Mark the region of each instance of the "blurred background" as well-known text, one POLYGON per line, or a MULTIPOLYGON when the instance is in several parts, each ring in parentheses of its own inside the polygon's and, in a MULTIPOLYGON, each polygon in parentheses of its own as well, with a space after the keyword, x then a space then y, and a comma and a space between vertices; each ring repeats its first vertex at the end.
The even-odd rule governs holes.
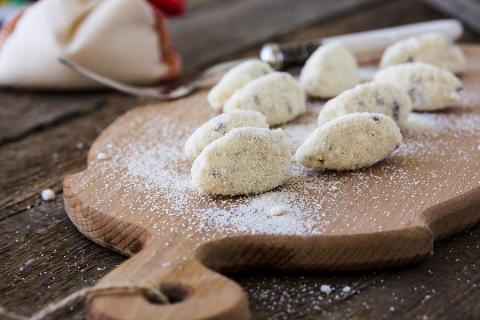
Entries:
POLYGON ((31 3, 35 2, 36 0, 29 1, 25 0, 0 0, 0 25, 4 23, 4 21, 14 14, 16 11, 22 8, 28 4, 31 3))
MULTIPOLYGON (((85 169, 88 149, 97 136, 119 116, 145 102, 110 90, 62 91, 1 88, 0 93, 0 242, 0 292, 0 305, 21 315, 29 315, 43 306, 97 281, 124 261, 125 257, 93 243, 78 232, 66 215, 62 195, 62 180, 65 175, 85 169), (38 193, 47 187, 58 193, 55 201, 43 202, 38 193)), ((236 274, 230 276, 247 290, 254 319, 309 319, 329 316, 335 319, 358 318, 381 319, 399 318, 416 319, 480 319, 480 231, 478 227, 435 245, 435 256, 421 263, 397 269, 343 274, 236 274), (347 285, 360 289, 360 295, 319 300, 319 285, 325 283, 339 289, 347 285)), ((176 49, 183 59, 185 73, 195 73, 214 63, 249 56, 257 56, 260 48, 266 42, 291 43, 336 35, 446 18, 457 18, 464 24, 465 31, 459 42, 480 43, 480 1, 472 0, 188 0, 184 14, 167 17, 166 23, 176 49)), ((55 319, 84 319, 87 314, 80 303, 55 314, 55 319)), ((0 1, 0 22, 30 2, 18 1, 0 1)), ((165 13, 179 14, 178 7, 170 8, 165 13)))

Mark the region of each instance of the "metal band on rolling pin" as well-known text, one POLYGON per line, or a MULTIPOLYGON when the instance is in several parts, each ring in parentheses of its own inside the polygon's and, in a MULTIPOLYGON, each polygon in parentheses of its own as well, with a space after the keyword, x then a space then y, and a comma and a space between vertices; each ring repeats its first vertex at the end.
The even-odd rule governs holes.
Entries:
POLYGON ((311 54, 322 44, 326 44, 337 41, 345 45, 359 60, 367 60, 374 57, 378 58, 385 48, 397 41, 413 36, 434 32, 441 33, 453 41, 457 39, 463 34, 463 28, 461 24, 458 20, 450 19, 412 24, 402 26, 330 37, 319 40, 310 41, 294 44, 281 45, 273 43, 267 44, 262 47, 260 54, 260 59, 272 65, 271 66, 278 70, 294 66, 302 65, 311 54))
POLYGON ((263 46, 260 53, 261 60, 270 64, 275 70, 280 70, 294 66, 302 65, 315 50, 321 45, 321 40, 304 42, 287 45, 280 45, 273 43, 268 43, 263 46))

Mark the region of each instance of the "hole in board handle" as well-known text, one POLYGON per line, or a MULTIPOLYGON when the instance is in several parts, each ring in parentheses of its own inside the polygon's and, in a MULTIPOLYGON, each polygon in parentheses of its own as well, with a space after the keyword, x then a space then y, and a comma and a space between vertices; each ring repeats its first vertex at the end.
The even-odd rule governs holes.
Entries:
MULTIPOLYGON (((159 288, 162 293, 166 296, 171 304, 178 303, 183 301, 193 294, 193 290, 192 288, 181 283, 162 283, 159 288)), ((145 298, 152 304, 163 304, 163 301, 159 301, 157 297, 148 294, 144 294, 145 298)))

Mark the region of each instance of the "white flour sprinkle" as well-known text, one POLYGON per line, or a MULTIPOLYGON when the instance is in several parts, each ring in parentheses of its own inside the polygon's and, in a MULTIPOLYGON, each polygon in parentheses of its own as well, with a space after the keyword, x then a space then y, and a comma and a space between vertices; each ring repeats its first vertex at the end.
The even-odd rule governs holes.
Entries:
POLYGON ((272 216, 281 216, 286 214, 287 212, 284 207, 280 206, 276 206, 271 208, 269 214, 272 216))
POLYGON ((26 270, 35 260, 34 258, 30 258, 19 267, 19 271, 22 272, 26 270))
POLYGON ((350 293, 352 291, 350 286, 345 286, 342 290, 343 293, 350 293))
POLYGON ((269 192, 258 196, 246 197, 241 201, 239 205, 234 206, 228 210, 209 209, 201 213, 202 218, 209 220, 215 227, 225 229, 233 229, 232 231, 237 231, 259 234, 277 233, 282 234, 299 234, 314 233, 313 227, 313 221, 309 221, 309 217, 312 213, 306 212, 300 201, 295 201, 291 194, 284 192, 269 192), (289 215, 272 216, 270 213, 271 209, 279 206, 284 210, 288 211, 289 215))
POLYGON ((167 146, 162 148, 151 148, 139 147, 137 152, 126 156, 125 161, 129 174, 135 177, 140 177, 146 179, 148 189, 157 186, 166 188, 173 192, 178 191, 182 192, 190 188, 190 176, 189 171, 179 174, 175 166, 181 161, 186 161, 186 156, 184 156, 182 149, 175 146, 167 146))
POLYGON ((41 193, 41 197, 43 201, 52 201, 56 199, 56 195, 54 190, 50 189, 43 189, 41 193))
POLYGON ((109 158, 106 153, 102 152, 98 152, 96 156, 98 160, 107 160, 109 158))
MULTIPOLYGON (((328 233, 330 224, 335 223, 335 232, 348 233, 385 230, 377 216, 394 216, 383 204, 388 202, 392 208, 398 208, 395 217, 401 226, 410 224, 412 211, 421 211, 436 194, 452 188, 443 181, 438 182, 439 166, 419 167, 424 155, 448 155, 455 151, 455 157, 445 157, 453 161, 462 161, 463 171, 450 170, 441 174, 460 176, 458 181, 471 180, 471 175, 477 175, 480 182, 480 174, 473 170, 475 161, 480 161, 479 152, 470 152, 478 149, 478 143, 455 146, 447 145, 442 138, 446 135, 456 137, 475 134, 480 126, 480 114, 434 114, 430 113, 412 114, 409 128, 399 149, 395 151, 392 157, 373 167, 358 171, 341 173, 316 171, 294 164, 291 178, 285 185, 265 194, 231 198, 210 197, 200 194, 192 188, 190 174, 191 162, 187 160, 183 150, 185 139, 195 129, 195 125, 187 126, 176 119, 163 116, 153 107, 143 118, 123 123, 125 132, 120 139, 94 150, 96 157, 91 165, 98 167, 104 182, 91 196, 91 203, 105 210, 118 205, 124 208, 121 218, 134 220, 137 225, 149 227, 161 237, 167 231, 172 234, 183 233, 190 240, 200 236, 208 238, 231 233, 282 234, 303 236, 328 233), (401 206, 402 199, 390 199, 392 189, 415 200, 415 208, 401 206), (108 154, 109 161, 98 161, 101 153, 108 154), (365 207, 365 200, 369 202, 368 211, 365 207), (470 171, 470 177, 464 173, 470 171)), ((311 114, 309 119, 302 119, 283 127, 294 151, 315 128, 315 114, 311 114)), ((460 194, 470 187, 467 183, 458 183, 452 191, 460 194)), ((200 123, 206 119, 197 117, 196 110, 192 109, 192 117, 200 123)), ((93 186, 93 181, 85 180, 84 187, 93 186)))
POLYGON ((331 293, 332 291, 332 289, 330 285, 323 284, 322 286, 321 284, 320 291, 323 293, 327 294, 327 295, 331 293))
POLYGON ((285 135, 290 142, 293 148, 296 149, 303 143, 306 137, 315 131, 317 127, 315 120, 314 122, 306 124, 291 124, 284 126, 285 135))

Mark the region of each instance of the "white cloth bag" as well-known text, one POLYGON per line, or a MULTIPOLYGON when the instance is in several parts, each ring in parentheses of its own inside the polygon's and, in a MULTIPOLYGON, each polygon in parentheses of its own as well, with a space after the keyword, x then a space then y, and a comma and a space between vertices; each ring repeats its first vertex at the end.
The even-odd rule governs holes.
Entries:
POLYGON ((0 47, 0 85, 5 86, 52 89, 85 88, 95 87, 99 85, 73 72, 58 62, 58 57, 65 57, 101 74, 119 81, 135 84, 147 84, 175 76, 180 70, 180 60, 172 48, 168 34, 163 26, 163 15, 143 0, 42 0, 29 7, 18 17, 4 27, 0 47))

